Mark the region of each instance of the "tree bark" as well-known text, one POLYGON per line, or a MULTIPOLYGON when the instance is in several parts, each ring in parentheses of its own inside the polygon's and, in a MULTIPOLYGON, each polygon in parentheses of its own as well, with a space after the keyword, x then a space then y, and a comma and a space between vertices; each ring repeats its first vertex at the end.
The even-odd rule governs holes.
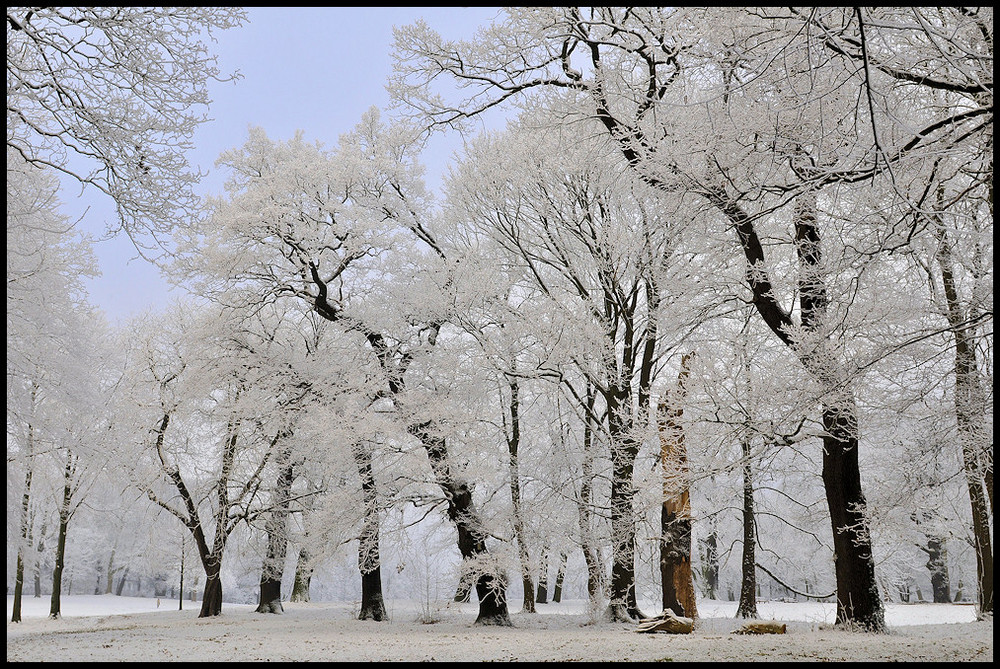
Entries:
POLYGON ((568 556, 565 551, 561 551, 559 565, 557 569, 555 584, 552 599, 552 603, 561 603, 564 580, 567 566, 568 556))
POLYGON ((306 548, 300 546, 296 567, 293 588, 290 601, 297 602, 310 602, 309 590, 312 572, 312 568, 309 563, 310 559, 309 554, 306 548))
MULTIPOLYGON (((23 588, 24 576, 24 552, 28 544, 30 511, 30 498, 32 479, 34 448, 34 412, 37 401, 38 386, 33 381, 31 395, 31 414, 27 425, 25 471, 25 483, 22 499, 20 523, 20 538, 22 542, 18 545, 14 596, 11 622, 21 622, 23 588)), ((36 576, 35 592, 37 597, 40 587, 36 576)))
POLYGON ((939 241, 937 257, 947 304, 947 318, 954 337, 955 411, 964 470, 971 506, 977 563, 977 618, 992 616, 994 607, 993 558, 990 522, 992 503, 992 443, 988 449, 984 432, 986 399, 982 387, 974 343, 959 297, 950 242, 942 223, 938 218, 936 222, 939 241))
POLYGON ((277 462, 279 469, 274 492, 274 508, 269 512, 266 527, 268 542, 266 555, 262 565, 259 594, 259 601, 256 613, 284 613, 281 601, 281 587, 287 553, 288 539, 288 531, 289 501, 295 476, 294 463, 290 462, 291 455, 289 449, 285 448, 280 453, 277 462))
POLYGON ((513 626, 509 616, 506 597, 506 576, 490 556, 485 543, 486 536, 485 527, 473 500, 472 490, 466 481, 454 477, 451 471, 445 439, 430 432, 431 422, 424 422, 410 427, 410 431, 425 448, 438 484, 442 489, 448 502, 447 514, 457 529, 459 550, 464 562, 475 576, 475 587, 479 600, 479 613, 474 624, 479 625, 513 626))
POLYGON ((519 385, 513 373, 517 371, 513 369, 508 381, 509 396, 508 405, 509 433, 507 437, 509 461, 509 483, 511 496, 514 534, 517 545, 522 581, 522 611, 529 613, 536 613, 535 602, 533 597, 534 587, 531 571, 530 556, 526 538, 521 497, 519 465, 520 425, 520 404, 519 385))
POLYGON ((45 538, 47 530, 47 524, 43 521, 38 537, 38 542, 36 546, 36 557, 34 561, 33 571, 34 589, 33 595, 35 599, 41 597, 41 557, 45 548, 45 538))
POLYGON ((223 593, 221 579, 221 558, 213 554, 203 557, 203 562, 206 578, 201 609, 198 618, 211 617, 221 615, 223 599, 223 593))
MULTIPOLYGON (((25 486, 22 501, 20 532, 21 543, 18 547, 17 555, 15 585, 11 622, 21 622, 22 601, 24 577, 24 554, 28 539, 29 530, 28 525, 32 474, 30 458, 31 452, 31 427, 29 426, 28 466, 25 476, 25 486)), ((40 588, 36 582, 36 594, 40 588)))
POLYGON ((549 560, 549 551, 547 546, 543 546, 540 558, 540 573, 537 588, 537 594, 534 602, 540 604, 548 603, 548 582, 549 560))
POLYGON ((742 523, 743 533, 741 571, 741 587, 738 607, 736 617, 756 619, 760 617, 757 609, 756 598, 757 585, 756 580, 756 566, 755 549, 756 539, 754 509, 754 499, 751 454, 751 445, 747 434, 741 440, 741 446, 743 461, 743 490, 742 523))
POLYGON ((635 493, 633 480, 635 459, 638 455, 639 445, 628 433, 623 412, 628 410, 624 403, 630 399, 617 388, 606 394, 608 403, 609 436, 612 465, 612 476, 610 502, 612 561, 609 602, 605 618, 614 622, 631 622, 644 617, 638 607, 635 588, 635 521, 633 498, 635 493))
POLYGON ((362 442, 353 447, 354 456, 361 480, 364 506, 364 519, 359 541, 358 565, 362 578, 362 597, 359 620, 387 621, 388 616, 384 603, 381 577, 380 542, 380 526, 377 491, 372 464, 371 452, 362 442))
POLYGON ((51 596, 49 618, 56 619, 61 618, 61 597, 62 579, 65 563, 65 549, 69 523, 72 513, 71 506, 73 490, 72 481, 74 468, 72 453, 67 451, 64 472, 63 498, 59 511, 59 520, 57 542, 55 558, 55 565, 53 571, 53 584, 51 596))
POLYGON ((595 417, 594 413, 596 397, 592 383, 588 379, 586 383, 584 415, 583 456, 581 467, 581 482, 578 503, 578 516, 580 529, 581 545, 587 570, 587 588, 589 601, 592 606, 597 606, 601 599, 603 587, 603 571, 595 545, 592 524, 592 501, 594 474, 593 468, 594 462, 593 446, 595 417))
POLYGON ((679 421, 683 414, 682 400, 685 396, 685 381, 689 373, 691 354, 683 356, 677 384, 677 396, 662 401, 658 407, 661 450, 662 485, 663 499, 661 513, 660 563, 663 610, 671 610, 680 617, 697 618, 697 609, 692 570, 692 524, 687 457, 683 428, 679 421))

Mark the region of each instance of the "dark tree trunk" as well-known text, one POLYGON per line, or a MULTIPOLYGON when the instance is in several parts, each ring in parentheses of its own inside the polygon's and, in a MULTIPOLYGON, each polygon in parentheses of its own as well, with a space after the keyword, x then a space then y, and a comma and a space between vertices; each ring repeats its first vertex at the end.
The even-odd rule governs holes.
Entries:
POLYGON ((622 396, 619 390, 608 394, 609 435, 612 465, 612 476, 610 502, 612 561, 609 602, 605 617, 612 622, 631 622, 644 617, 637 605, 635 586, 635 518, 633 505, 634 489, 633 479, 635 459, 638 453, 638 443, 629 435, 621 414, 626 408, 620 400, 622 396))
POLYGON ((751 445, 748 439, 744 438, 741 442, 741 447, 743 458, 743 496, 742 519, 743 536, 742 547, 741 574, 741 587, 738 607, 736 617, 756 619, 760 617, 757 610, 756 599, 757 586, 756 579, 754 497, 751 457, 751 445))
POLYGON ((210 555, 203 559, 206 576, 202 605, 199 614, 199 618, 211 617, 221 615, 222 611, 223 597, 221 578, 221 561, 217 555, 210 555))
MULTIPOLYGON (((21 544, 18 548, 13 606, 11 622, 21 622, 22 601, 24 577, 24 549, 28 544, 29 526, 28 528, 32 473, 30 468, 32 464, 29 460, 27 471, 25 475, 25 486, 22 501, 20 534, 21 544)), ((31 427, 29 424, 29 443, 28 454, 31 455, 31 427)), ((40 588, 37 575, 35 589, 37 595, 40 588)))
MULTIPOLYGON (((65 550, 69 519, 68 514, 61 511, 60 515, 54 568, 53 573, 53 583, 51 596, 49 618, 58 619, 61 615, 61 599, 62 579, 65 563, 65 550)), ((64 493, 65 498, 68 494, 68 485, 64 493)))
POLYGON ((947 318, 955 340, 954 370, 955 380, 955 411, 964 470, 970 499, 977 561, 977 618, 991 617, 994 607, 993 558, 990 520, 992 505, 992 442, 983 426, 987 422, 986 408, 988 402, 982 387, 973 333, 966 324, 972 320, 963 308, 959 297, 950 242, 943 224, 937 219, 939 246, 937 254, 947 306, 947 318))
POLYGON ((45 536, 47 529, 46 523, 43 522, 40 530, 38 542, 36 546, 36 555, 38 556, 34 561, 33 574, 34 598, 41 598, 41 557, 45 548, 45 536))
POLYGON ((22 603, 23 579, 24 568, 23 561, 23 549, 19 549, 17 555, 15 588, 12 609, 12 614, 11 623, 18 623, 22 621, 21 613, 22 603))
POLYGON ((549 552, 548 547, 543 547, 540 558, 540 573, 537 588, 537 594, 535 602, 541 604, 548 602, 548 582, 549 560, 549 552))
MULTIPOLYGON (((32 477, 34 435, 33 424, 33 417, 27 423, 25 487, 22 497, 20 524, 20 533, 21 545, 18 546, 14 596, 11 622, 21 622, 22 618, 21 614, 24 576, 24 555, 25 549, 29 544, 30 497, 32 477)), ((37 399, 37 385, 33 383, 31 394, 32 417, 37 399)), ((40 589, 40 584, 36 575, 35 591, 37 596, 40 589)))
POLYGON ((268 540, 267 552, 262 565, 258 606, 255 612, 279 614, 284 612, 281 600, 281 587, 287 553, 288 533, 289 500, 295 476, 294 464, 290 462, 290 450, 284 449, 280 452, 278 460, 279 470, 274 493, 274 507, 269 514, 266 529, 268 540))
POLYGON ((557 571, 554 590, 552 600, 553 603, 560 603, 561 601, 564 581, 567 565, 568 555, 564 550, 560 554, 560 559, 557 571))
POLYGON ((369 571, 362 573, 362 605, 358 616, 359 620, 387 621, 388 615, 383 601, 380 567, 376 567, 369 571))
POLYGON ((875 577, 872 550, 865 517, 866 501, 862 492, 858 456, 857 424, 853 404, 844 403, 838 406, 823 406, 823 421, 825 432, 823 440, 823 477, 831 520, 834 530, 835 569, 837 586, 837 624, 854 624, 873 632, 886 631, 883 606, 875 577))
POLYGON ((181 539, 181 546, 179 572, 178 608, 178 610, 183 610, 184 581, 185 571, 185 536, 182 532, 181 539))
POLYGON ((71 505, 73 492, 72 481, 75 468, 72 453, 67 451, 64 472, 64 482, 62 503, 59 510, 59 521, 55 561, 53 573, 53 585, 50 603, 50 609, 49 618, 56 619, 61 616, 61 599, 62 577, 65 564, 65 554, 68 525, 72 514, 71 505))
POLYGON ((520 442, 520 416, 519 387, 516 377, 512 375, 509 381, 509 408, 510 432, 507 437, 509 461, 509 476, 512 505, 514 535, 517 543, 522 580, 522 610, 531 614, 536 612, 533 596, 534 588, 531 572, 530 557, 525 534, 523 513, 521 502, 519 463, 518 457, 520 442))
POLYGON ((129 567, 127 565, 123 571, 122 570, 122 575, 119 580, 115 593, 116 596, 121 596, 123 591, 126 584, 129 571, 129 567))
POLYGON ((603 571, 595 545, 592 526, 592 501, 594 474, 593 468, 594 462, 593 444, 595 416, 594 412, 596 397, 592 383, 588 379, 585 394, 586 399, 583 441, 583 457, 581 467, 582 474, 578 505, 578 514, 582 549, 587 570, 587 588, 590 605, 595 606, 601 601, 603 583, 603 571))
POLYGON ((280 614, 284 611, 281 601, 281 582, 280 578, 275 578, 262 576, 259 588, 259 601, 256 613, 267 613, 280 614))
POLYGON ((353 447, 354 456, 361 480, 364 506, 364 519, 359 541, 358 563, 362 578, 362 599, 359 620, 387 621, 388 615, 384 604, 380 566, 380 526, 377 491, 372 464, 371 453, 364 443, 358 443, 353 447))
POLYGON ((309 589, 311 580, 312 570, 309 554, 306 548, 301 547, 298 556, 292 593, 289 601, 298 602, 310 602, 309 589))
POLYGON ((410 433, 417 437, 426 450, 438 484, 442 489, 448 502, 447 514, 457 529, 459 551, 464 561, 472 567, 475 580, 475 587, 479 600, 479 614, 474 624, 481 625, 513 626, 508 613, 506 593, 506 577, 498 566, 490 558, 485 541, 486 537, 485 526, 474 504, 472 490, 466 481, 455 478, 451 471, 445 439, 430 433, 431 424, 428 422, 411 426, 410 433))

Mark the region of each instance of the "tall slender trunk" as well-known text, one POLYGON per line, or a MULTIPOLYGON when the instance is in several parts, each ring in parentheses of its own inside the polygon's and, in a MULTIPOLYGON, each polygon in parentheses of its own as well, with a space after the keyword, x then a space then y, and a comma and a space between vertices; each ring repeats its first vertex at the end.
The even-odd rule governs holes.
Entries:
POLYGON ((185 564, 185 536, 182 532, 181 537, 181 545, 179 571, 178 609, 179 610, 183 610, 184 589, 185 564))
POLYGON ((756 537, 755 527, 753 475, 751 456, 751 446, 748 433, 741 438, 743 486, 742 524, 743 534, 741 568, 741 587, 738 607, 736 617, 756 619, 760 617, 757 610, 756 595, 757 590, 755 549, 756 537))
MULTIPOLYGON (((38 400, 38 385, 33 382, 30 397, 31 403, 26 437, 25 452, 25 484, 22 496, 22 503, 20 523, 20 542, 17 553, 15 585, 11 622, 21 622, 22 618, 21 614, 22 604, 24 573, 24 553, 28 544, 30 511, 30 504, 34 449, 34 413, 36 404, 38 400)), ((40 588, 36 578, 36 596, 40 588)))
MULTIPOLYGON (((22 503, 20 527, 20 535, 21 541, 17 552, 16 573, 11 622, 21 622, 21 618, 24 573, 24 557, 25 549, 28 544, 30 495, 32 478, 31 447, 31 427, 29 426, 28 468, 25 474, 25 485, 22 497, 22 503)), ((40 584, 36 583, 36 594, 40 584)))
POLYGON ((43 520, 38 537, 38 542, 35 548, 35 558, 33 562, 33 585, 34 587, 33 598, 41 598, 41 557, 44 552, 45 546, 45 541, 47 529, 47 523, 43 520))
POLYGON ((62 579, 65 563, 65 552, 68 527, 71 515, 73 465, 71 452, 67 452, 67 459, 64 471, 63 499, 59 511, 59 520, 57 542, 53 575, 53 583, 51 596, 49 618, 56 619, 61 617, 61 597, 62 579))
POLYGON ((992 504, 992 444, 985 427, 987 420, 985 413, 986 399, 982 386, 973 335, 959 297, 951 245, 943 224, 939 218, 936 222, 939 242, 937 255, 947 306, 947 318, 954 337, 955 412, 963 465, 970 501, 977 562, 977 616, 981 618, 991 616, 994 608, 993 558, 990 520, 992 504))
POLYGON ((522 611, 530 613, 536 613, 533 595, 534 590, 529 551, 527 544, 521 498, 519 460, 520 432, 520 406, 519 385, 515 376, 511 375, 508 382, 509 394, 508 406, 509 434, 507 438, 509 461, 509 481, 512 504, 514 536, 517 544, 522 580, 522 611))
POLYGON ((583 441, 583 456, 581 466, 581 481, 578 504, 578 516, 580 529, 581 545, 587 570, 587 590, 591 606, 597 606, 603 594, 603 570, 595 544, 593 533, 593 518, 592 503, 594 472, 594 423, 596 419, 594 414, 596 395, 592 384, 588 380, 586 384, 583 441))
POLYGON ((561 551, 559 563, 557 568, 556 577, 552 599, 552 603, 560 603, 561 601, 564 582, 568 559, 568 555, 565 551, 561 551))
POLYGON ((361 480, 364 506, 364 517, 362 530, 359 539, 358 565, 362 576, 362 599, 359 620, 385 621, 389 618, 384 604, 381 575, 380 543, 380 525, 377 490, 374 475, 371 452, 362 441, 354 445, 353 452, 361 480))

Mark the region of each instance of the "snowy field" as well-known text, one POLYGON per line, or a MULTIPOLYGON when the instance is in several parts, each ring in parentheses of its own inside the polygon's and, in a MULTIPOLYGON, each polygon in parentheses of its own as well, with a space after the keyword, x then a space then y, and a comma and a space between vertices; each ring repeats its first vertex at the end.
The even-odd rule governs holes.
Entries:
MULTIPOLYGON (((490 661, 793 661, 993 661, 993 623, 975 621, 972 605, 888 604, 886 613, 891 632, 883 636, 832 629, 833 604, 761 602, 758 608, 762 619, 788 622, 786 635, 732 635, 745 622, 733 620, 736 602, 700 601, 697 627, 691 635, 637 634, 632 625, 592 622, 583 601, 539 605, 539 614, 512 613, 515 628, 474 627, 477 604, 389 602, 391 622, 381 623, 354 620, 355 605, 343 603, 289 603, 281 616, 254 613, 254 606, 225 603, 222 617, 198 620, 198 604, 186 601, 179 612, 176 600, 147 599, 101 595, 63 597, 63 619, 47 620, 49 599, 28 597, 23 601, 22 624, 7 623, 7 661, 490 661), (437 622, 419 622, 429 617, 437 622)), ((655 614, 656 606, 647 602, 643 610, 655 614)), ((12 597, 7 597, 7 617, 10 621, 12 597)))

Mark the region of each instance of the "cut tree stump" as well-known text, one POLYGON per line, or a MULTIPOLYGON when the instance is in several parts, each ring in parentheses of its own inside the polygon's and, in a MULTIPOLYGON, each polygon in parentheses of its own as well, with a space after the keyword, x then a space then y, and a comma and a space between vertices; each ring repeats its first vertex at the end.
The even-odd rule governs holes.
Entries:
POLYGON ((734 634, 786 634, 786 624, 774 622, 754 622, 746 624, 741 628, 732 632, 734 634))
POLYGON ((693 632, 694 619, 685 617, 677 616, 671 609, 666 609, 658 616, 650 618, 641 619, 639 625, 635 631, 643 633, 664 632, 672 634, 687 634, 693 632))

